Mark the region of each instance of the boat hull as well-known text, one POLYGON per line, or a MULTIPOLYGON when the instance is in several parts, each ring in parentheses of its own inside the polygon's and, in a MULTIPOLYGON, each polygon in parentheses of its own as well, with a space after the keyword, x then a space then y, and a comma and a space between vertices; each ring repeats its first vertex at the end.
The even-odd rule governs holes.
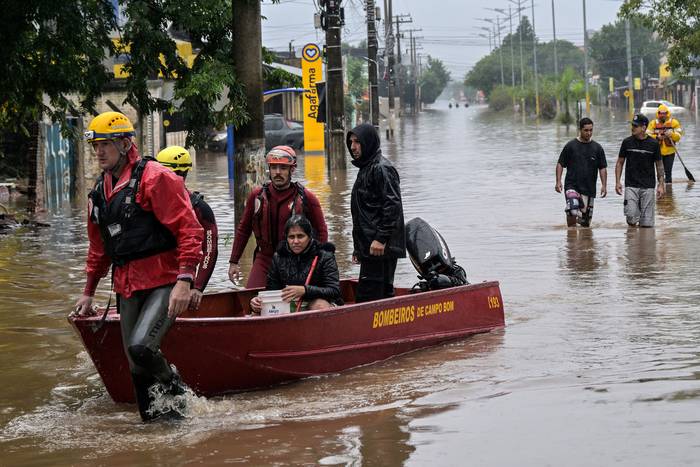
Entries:
MULTIPOLYGON (((339 372, 350 368, 383 360, 403 353, 503 327, 505 323, 501 294, 497 281, 414 294, 407 294, 388 299, 340 307, 322 311, 303 312, 271 317, 229 317, 225 316, 211 317, 182 317, 177 320, 162 343, 162 350, 168 360, 176 365, 185 382, 199 395, 212 396, 265 387, 310 376, 339 372)), ((104 325, 97 332, 92 329, 101 317, 71 318, 71 323, 81 338, 111 397, 117 402, 135 402, 127 361, 123 351, 118 313, 110 310, 104 325)), ((225 309, 227 303, 247 303, 247 296, 237 298, 233 292, 204 296, 203 309, 207 299, 225 309)))

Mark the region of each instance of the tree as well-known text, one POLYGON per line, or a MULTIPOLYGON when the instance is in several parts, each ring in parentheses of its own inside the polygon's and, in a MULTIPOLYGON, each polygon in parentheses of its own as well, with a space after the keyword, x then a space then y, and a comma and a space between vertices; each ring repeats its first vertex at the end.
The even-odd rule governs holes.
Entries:
POLYGON ((38 0, 33 2, 8 2, 3 8, 3 26, 0 30, 0 54, 3 68, 0 77, 0 131, 28 133, 28 128, 44 114, 53 120, 65 123, 67 114, 75 115, 94 110, 95 101, 111 78, 102 63, 114 49, 109 34, 117 25, 111 3, 100 0, 79 0, 67 2, 55 2, 51 0, 38 0), (78 96, 76 101, 70 99, 73 95, 78 96))
MULTIPOLYGON (((604 76, 612 77, 617 81, 625 82, 628 72, 627 67, 625 21, 621 19, 615 23, 603 26, 600 30, 591 36, 589 42, 589 53, 593 61, 593 72, 604 76)), ((644 59, 644 68, 648 70, 658 70, 660 56, 665 50, 665 45, 661 40, 654 38, 653 31, 643 26, 641 19, 633 18, 630 22, 630 34, 632 46, 632 59, 635 70, 639 70, 638 66, 640 59, 644 59)))
POLYGON ((227 123, 240 126, 248 121, 245 96, 242 87, 237 79, 232 58, 232 13, 229 0, 181 0, 177 2, 158 1, 147 2, 127 2, 125 9, 127 20, 122 33, 122 53, 128 53, 129 60, 123 69, 130 74, 126 81, 127 96, 126 101, 143 114, 175 107, 182 116, 189 131, 187 144, 203 144, 206 138, 206 129, 210 127, 220 127, 227 123), (148 92, 148 80, 160 75, 175 82, 174 100, 169 102, 151 96, 148 92), (177 53, 176 44, 170 33, 172 29, 184 32, 199 52, 190 68, 177 53), (227 91, 226 105, 219 110, 215 107, 227 91))
POLYGON ((434 103, 438 96, 440 95, 450 79, 450 74, 446 69, 440 59, 434 59, 430 56, 428 56, 427 68, 422 72, 419 83, 421 91, 421 100, 423 103, 430 104, 434 103))
MULTIPOLYGON (((524 82, 533 81, 534 71, 534 62, 532 47, 534 37, 532 27, 525 15, 515 33, 506 35, 501 46, 496 48, 488 55, 482 58, 470 71, 465 78, 465 84, 478 88, 489 94, 494 87, 500 84, 500 53, 502 48, 503 56, 503 68, 507 86, 512 83, 512 71, 515 76, 516 86, 520 83, 520 33, 522 29, 523 65, 525 77, 524 82), (514 62, 511 62, 511 45, 513 49, 514 62), (511 64, 515 67, 511 70, 511 64)), ((564 40, 557 40, 556 46, 557 52, 559 73, 569 65, 583 73, 583 52, 571 42, 564 40)), ((538 73, 540 77, 554 74, 554 41, 546 43, 538 43, 538 73)))
POLYGON ((700 21, 700 0, 675 1, 671 2, 660 0, 626 0, 619 11, 622 16, 633 20, 639 18, 645 26, 657 32, 661 38, 670 44, 668 51, 668 64, 672 71, 686 71, 693 67, 700 67, 700 30, 697 26, 700 21))
POLYGON ((570 104, 572 100, 576 102, 585 95, 584 87, 584 83, 580 75, 575 71, 573 67, 567 67, 560 76, 557 91, 562 98, 562 107, 564 112, 560 118, 561 122, 568 125, 573 122, 570 110, 570 104))

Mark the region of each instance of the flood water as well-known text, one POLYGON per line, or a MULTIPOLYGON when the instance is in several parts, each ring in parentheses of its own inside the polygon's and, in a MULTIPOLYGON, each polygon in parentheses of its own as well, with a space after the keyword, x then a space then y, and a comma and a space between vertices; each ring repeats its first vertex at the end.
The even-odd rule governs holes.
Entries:
MULTIPOLYGON (((382 363, 267 390, 214 399, 192 399, 192 416, 180 423, 141 424, 134 406, 113 404, 65 317, 83 288, 83 262, 87 246, 82 205, 50 216, 51 229, 16 231, 0 235, 0 465, 210 465, 247 463, 254 465, 566 465, 697 466, 700 455, 700 342, 699 289, 700 187, 688 185, 677 160, 672 191, 658 205, 655 229, 629 229, 624 221, 622 199, 614 193, 614 165, 621 140, 630 133, 623 115, 595 112, 594 138, 604 146, 609 166, 608 197, 596 201, 592 229, 566 229, 563 196, 554 192, 554 168, 560 150, 576 130, 488 112, 485 108, 450 109, 441 101, 433 109, 401 121, 394 141, 381 144, 400 172, 406 220, 420 215, 441 232, 471 281, 500 280, 506 315, 506 329, 395 358, 382 363)), ((356 169, 328 174, 322 157, 308 156, 300 159, 299 178, 320 196, 343 275, 352 275, 349 200, 356 169)), ((188 185, 203 192, 219 220, 221 255, 208 290, 225 290, 229 285, 226 274, 234 226, 225 155, 200 153, 188 185)), ((697 149, 700 137, 692 116, 682 118, 686 133, 680 152, 691 170, 700 176, 697 149)), ((410 286, 417 280, 408 260, 399 262, 397 283, 410 286)), ((105 304, 109 285, 104 280, 97 299, 105 304)))

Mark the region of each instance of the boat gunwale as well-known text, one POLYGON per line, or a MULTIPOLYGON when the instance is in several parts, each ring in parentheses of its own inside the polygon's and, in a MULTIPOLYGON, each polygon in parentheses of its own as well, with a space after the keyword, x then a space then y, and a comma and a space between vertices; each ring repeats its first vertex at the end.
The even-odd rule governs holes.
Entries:
MULTIPOLYGON (((238 324, 249 323, 253 324, 266 323, 275 320, 299 320, 332 317, 351 311, 355 311, 359 308, 364 309, 378 309, 373 305, 399 301, 407 301, 411 298, 418 297, 425 299, 493 287, 497 287, 500 293, 500 281, 485 281, 479 283, 422 292, 402 295, 366 302, 349 304, 322 310, 310 310, 280 315, 266 316, 247 315, 243 316, 215 317, 178 317, 174 326, 193 325, 209 323, 228 324, 238 324)), ((100 309, 97 315, 82 317, 71 317, 71 323, 75 325, 79 322, 90 323, 100 320, 104 309, 100 309)), ((105 321, 115 323, 121 321, 116 309, 111 306, 105 321)), ((210 295, 236 293, 236 291, 220 291, 210 295)))

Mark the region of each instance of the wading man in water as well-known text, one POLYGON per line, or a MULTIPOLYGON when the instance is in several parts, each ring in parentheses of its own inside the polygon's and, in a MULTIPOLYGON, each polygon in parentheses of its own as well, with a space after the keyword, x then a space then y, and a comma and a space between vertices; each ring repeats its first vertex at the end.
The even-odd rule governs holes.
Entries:
POLYGON ((579 122, 579 133, 578 137, 568 142, 561 152, 556 166, 555 191, 560 194, 562 190, 561 177, 565 167, 567 171, 563 188, 565 195, 565 209, 567 226, 572 227, 578 223, 583 227, 590 227, 596 193, 597 176, 600 175, 601 183, 600 197, 604 198, 607 194, 607 163, 603 147, 592 139, 593 129, 593 123, 590 118, 584 117, 579 122))
POLYGON ((394 296, 393 282, 398 258, 406 257, 404 222, 399 175, 389 160, 382 155, 379 136, 375 128, 370 124, 362 124, 349 131, 345 140, 352 157, 352 164, 360 169, 351 192, 351 211, 353 223, 353 262, 360 262, 360 273, 356 296, 356 302, 370 301, 394 296))
POLYGON ((616 191, 618 195, 623 195, 623 187, 621 181, 623 166, 625 170, 624 203, 624 213, 629 226, 653 227, 655 222, 655 208, 656 198, 662 198, 665 192, 664 167, 662 162, 659 143, 653 138, 647 135, 646 131, 649 120, 642 114, 636 114, 631 122, 631 136, 624 139, 621 146, 615 170, 616 180, 616 191))
MULTIPOLYGON (((89 196, 87 229, 89 244, 86 266, 87 280, 82 297, 76 303, 75 314, 82 316, 93 314, 92 303, 96 287, 112 266, 113 289, 116 293, 123 345, 128 360, 140 414, 145 422, 170 412, 155 410, 152 405, 156 395, 182 396, 187 390, 174 366, 168 364, 160 350, 161 341, 179 314, 187 309, 196 267, 202 255, 203 229, 197 221, 182 178, 150 158, 142 159, 133 141, 134 129, 127 116, 117 112, 106 112, 93 119, 85 136, 93 149, 102 172, 89 196)), ((178 413, 184 408, 179 405, 178 413)))

